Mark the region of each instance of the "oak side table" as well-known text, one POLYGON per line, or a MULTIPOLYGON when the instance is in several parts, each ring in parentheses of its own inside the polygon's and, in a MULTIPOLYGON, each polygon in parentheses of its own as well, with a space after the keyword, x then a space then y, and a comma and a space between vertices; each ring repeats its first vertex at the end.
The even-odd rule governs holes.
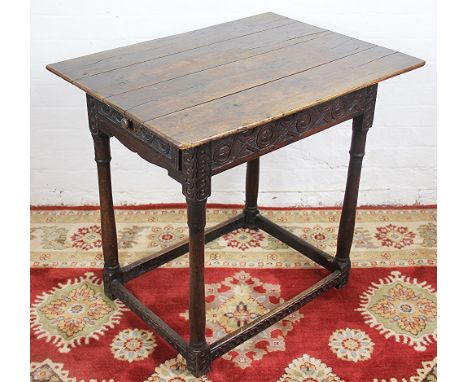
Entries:
POLYGON ((98 173, 104 261, 104 286, 106 295, 112 299, 118 298, 186 358, 189 370, 197 377, 209 371, 212 361, 288 315, 332 287, 341 288, 346 284, 350 270, 349 256, 353 237, 359 182, 367 132, 372 125, 378 82, 425 65, 423 61, 413 57, 272 13, 266 13, 210 27, 102 52, 48 65, 47 69, 86 92, 90 131, 93 139, 98 173), (211 344, 206 343, 205 332, 204 244, 240 227, 262 230, 282 241, 329 271, 329 275, 287 302, 211 344), (259 157, 349 119, 353 119, 349 167, 335 257, 331 256, 262 216, 257 208, 259 177, 259 157), (189 239, 137 262, 124 266, 119 265, 110 171, 110 137, 114 137, 129 149, 148 161, 167 170, 170 177, 181 183, 187 203, 189 239), (189 315, 190 339, 188 343, 159 317, 140 302, 125 286, 126 282, 188 252, 190 268, 189 315), (242 213, 224 223, 205 230, 207 198, 211 195, 211 177, 246 162, 247 166, 245 207, 242 213))

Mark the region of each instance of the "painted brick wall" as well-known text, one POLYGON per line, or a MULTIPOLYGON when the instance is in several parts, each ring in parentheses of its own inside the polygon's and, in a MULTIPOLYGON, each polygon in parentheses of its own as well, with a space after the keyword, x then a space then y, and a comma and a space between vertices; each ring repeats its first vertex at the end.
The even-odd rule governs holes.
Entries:
MULTIPOLYGON (((46 64, 128 44, 182 32, 267 11, 271 11, 425 59, 427 63, 423 68, 380 84, 374 126, 369 134, 359 204, 427 204, 436 202, 436 23, 434 0, 394 0, 390 2, 333 0, 299 1, 239 1, 234 2, 206 1, 90 1, 41 0, 32 2, 31 7, 31 204, 96 204, 98 200, 95 168, 91 140, 87 127, 85 96, 81 91, 45 70, 46 64)), ((350 134, 350 122, 339 126, 262 158, 260 203, 264 205, 339 205, 342 200, 345 182, 350 134)), ((113 174, 114 196, 116 204, 183 202, 179 185, 168 177, 165 171, 148 164, 113 141, 113 174)), ((245 165, 214 177, 212 202, 242 203, 245 165)))

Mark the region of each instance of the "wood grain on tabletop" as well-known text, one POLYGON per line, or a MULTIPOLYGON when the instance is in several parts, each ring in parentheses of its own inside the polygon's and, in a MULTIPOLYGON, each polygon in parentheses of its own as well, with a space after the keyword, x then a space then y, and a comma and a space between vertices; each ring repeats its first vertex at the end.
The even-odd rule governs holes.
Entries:
POLYGON ((181 34, 162 38, 64 61, 46 66, 51 71, 164 137, 181 149, 191 147, 257 126, 373 84, 424 65, 424 61, 405 54, 271 13, 266 13, 181 34))

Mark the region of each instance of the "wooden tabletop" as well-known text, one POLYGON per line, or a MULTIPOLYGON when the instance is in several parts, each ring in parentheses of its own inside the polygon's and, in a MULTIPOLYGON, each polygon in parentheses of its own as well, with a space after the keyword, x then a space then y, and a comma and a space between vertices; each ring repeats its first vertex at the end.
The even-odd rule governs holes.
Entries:
POLYGON ((425 65, 424 61, 398 52, 272 13, 265 13, 254 16, 189 32, 122 47, 48 65, 49 70, 165 138, 181 149, 191 147, 257 126, 425 65))

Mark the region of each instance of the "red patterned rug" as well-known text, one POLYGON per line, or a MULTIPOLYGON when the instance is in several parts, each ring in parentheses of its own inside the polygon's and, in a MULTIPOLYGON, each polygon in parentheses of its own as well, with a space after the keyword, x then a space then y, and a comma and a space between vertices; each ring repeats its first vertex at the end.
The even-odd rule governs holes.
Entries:
MULTIPOLYGON (((95 209, 65 209, 31 210, 31 381, 69 382, 76 381, 116 382, 147 381, 250 381, 327 382, 332 381, 411 382, 436 380, 436 211, 433 207, 413 209, 361 209, 358 214, 352 258, 354 266, 349 283, 344 289, 329 291, 272 327, 214 361, 212 371, 202 378, 196 379, 186 372, 184 359, 118 301, 107 300, 102 290, 99 214, 95 209)), ((207 247, 206 264, 207 341, 214 341, 294 296, 328 274, 265 233, 240 230, 215 241, 207 247)), ((186 236, 184 208, 122 209, 116 211, 123 264, 171 244, 186 236)), ((185 256, 128 283, 133 293, 159 315, 179 333, 187 338, 188 278, 185 256)), ((339 211, 333 209, 271 210, 264 211, 270 217, 325 251, 334 252, 339 211)), ((214 224, 238 212, 237 208, 211 208, 208 214, 209 223, 214 224)))

